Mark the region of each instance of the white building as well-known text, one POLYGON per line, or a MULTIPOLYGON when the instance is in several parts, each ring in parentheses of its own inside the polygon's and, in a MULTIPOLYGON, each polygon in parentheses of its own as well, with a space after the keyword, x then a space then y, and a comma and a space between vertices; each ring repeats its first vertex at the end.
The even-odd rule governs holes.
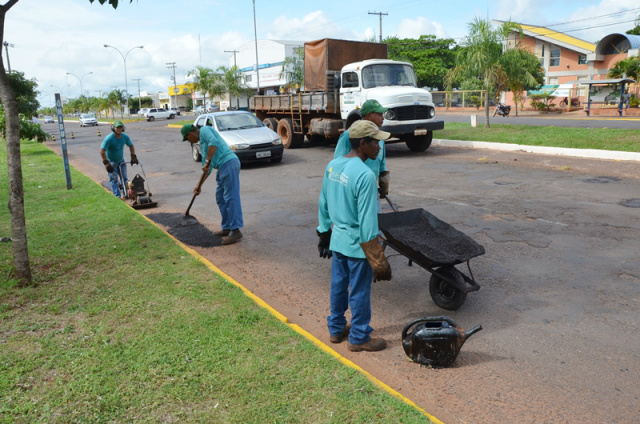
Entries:
POLYGON ((254 89, 259 89, 262 94, 272 91, 277 93, 280 87, 286 84, 286 80, 279 77, 282 70, 282 65, 286 57, 294 56, 296 48, 303 47, 304 42, 300 41, 264 40, 258 40, 257 44, 259 68, 256 72, 256 43, 252 41, 240 46, 235 58, 231 57, 231 65, 235 63, 244 77, 246 85, 254 89), (256 77, 259 76, 259 85, 256 77))

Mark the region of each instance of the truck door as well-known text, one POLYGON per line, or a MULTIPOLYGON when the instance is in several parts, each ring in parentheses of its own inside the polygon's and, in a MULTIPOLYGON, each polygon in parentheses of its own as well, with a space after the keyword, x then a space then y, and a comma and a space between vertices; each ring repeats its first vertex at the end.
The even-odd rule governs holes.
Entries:
POLYGON ((341 80, 340 97, 341 118, 346 120, 350 112, 360 105, 360 81, 359 74, 354 71, 347 71, 342 74, 341 80))

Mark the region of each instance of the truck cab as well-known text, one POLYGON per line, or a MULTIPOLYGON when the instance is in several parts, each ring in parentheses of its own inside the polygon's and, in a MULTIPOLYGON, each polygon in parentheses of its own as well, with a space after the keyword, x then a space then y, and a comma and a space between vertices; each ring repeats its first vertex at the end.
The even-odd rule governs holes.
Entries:
POLYGON ((371 59, 348 64, 343 67, 340 74, 340 111, 342 119, 346 122, 345 128, 349 128, 352 123, 361 118, 359 109, 366 100, 374 99, 390 110, 384 113, 384 121, 381 129, 390 133, 396 138, 406 142, 408 147, 414 151, 424 151, 430 146, 432 138, 432 131, 444 128, 444 122, 435 120, 435 108, 431 95, 427 90, 416 87, 416 80, 411 63, 380 59, 371 59))

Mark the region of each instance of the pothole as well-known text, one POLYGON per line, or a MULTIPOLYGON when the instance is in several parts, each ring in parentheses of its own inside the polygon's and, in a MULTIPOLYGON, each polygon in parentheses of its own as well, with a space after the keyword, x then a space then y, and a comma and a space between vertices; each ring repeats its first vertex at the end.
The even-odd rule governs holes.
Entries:
POLYGON ((628 199, 620 202, 619 204, 626 207, 635 208, 640 208, 640 199, 628 199))

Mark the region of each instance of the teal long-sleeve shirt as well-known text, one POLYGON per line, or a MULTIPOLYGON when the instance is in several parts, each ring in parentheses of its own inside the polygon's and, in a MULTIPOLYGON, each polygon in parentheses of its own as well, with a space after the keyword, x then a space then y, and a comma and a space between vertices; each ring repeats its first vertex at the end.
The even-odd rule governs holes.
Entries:
POLYGON ((211 173, 212 169, 218 169, 229 160, 237 157, 227 144, 213 128, 208 126, 203 126, 200 130, 199 142, 200 144, 202 160, 202 166, 204 166, 209 146, 216 146, 216 151, 211 160, 209 173, 211 173))
POLYGON ((378 234, 377 202, 377 179, 369 167, 358 157, 351 158, 340 156, 329 163, 325 170, 321 193, 319 197, 319 210, 318 215, 319 223, 317 230, 322 233, 330 230, 333 223, 330 249, 349 257, 358 258, 367 258, 359 244, 376 238, 378 234))
MULTIPOLYGON (((377 180, 381 172, 387 171, 386 164, 386 153, 384 140, 380 140, 379 144, 381 148, 375 160, 367 159, 365 163, 374 173, 377 180)), ((349 138, 349 130, 347 130, 339 137, 334 154, 334 159, 347 154, 352 150, 349 138)))

